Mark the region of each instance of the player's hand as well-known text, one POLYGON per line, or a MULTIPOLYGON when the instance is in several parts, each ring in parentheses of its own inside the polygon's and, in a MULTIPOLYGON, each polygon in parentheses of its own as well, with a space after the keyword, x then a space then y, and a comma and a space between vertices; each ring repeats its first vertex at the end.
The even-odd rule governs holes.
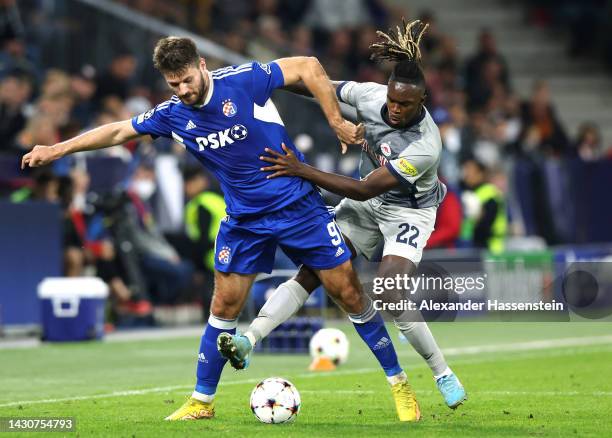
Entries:
POLYGON ((24 169, 26 167, 38 167, 46 165, 60 157, 59 156, 56 149, 54 146, 36 145, 29 153, 25 154, 22 158, 21 165, 21 169, 24 169))
POLYGON ((270 154, 270 156, 260 156, 260 159, 274 165, 271 166, 261 168, 262 171, 275 172, 272 174, 267 176, 267 179, 274 178, 280 176, 299 176, 300 171, 304 165, 286 145, 282 142, 281 148, 285 151, 286 155, 277 152, 269 148, 265 148, 266 153, 270 154))
POLYGON ((342 154, 345 154, 347 150, 347 144, 360 144, 363 142, 365 133, 365 126, 361 122, 358 126, 349 121, 344 119, 341 120, 343 121, 333 126, 337 136, 341 143, 341 148, 342 154))

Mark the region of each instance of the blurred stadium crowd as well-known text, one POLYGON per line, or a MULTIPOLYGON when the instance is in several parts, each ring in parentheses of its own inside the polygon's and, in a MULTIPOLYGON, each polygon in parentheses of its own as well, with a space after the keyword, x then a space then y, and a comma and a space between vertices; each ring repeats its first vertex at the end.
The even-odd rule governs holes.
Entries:
MULTIPOLYGON (((49 168, 20 173, 16 169, 20 156, 36 144, 51 145, 99 125, 129 118, 170 97, 167 88, 150 66, 150 54, 155 38, 145 38, 146 44, 137 48, 124 41, 109 41, 107 64, 99 65, 79 50, 60 56, 53 44, 70 38, 74 48, 88 45, 90 28, 62 11, 77 9, 77 1, 0 0, 0 196, 18 202, 37 200, 59 203, 64 211, 64 274, 72 277, 94 272, 110 284, 116 315, 148 315, 153 305, 200 301, 206 309, 210 293, 214 236, 225 205, 215 185, 180 145, 161 139, 153 143, 150 139, 64 159, 49 168)), ((380 0, 261 0, 203 1, 123 0, 116 2, 190 30, 247 57, 264 61, 295 55, 317 56, 332 79, 386 82, 390 65, 376 65, 369 60, 369 46, 376 38, 376 29, 386 29, 401 17, 418 17, 430 25, 422 45, 428 88, 427 107, 440 128, 444 145, 440 174, 450 188, 428 246, 439 248, 472 247, 501 251, 510 237, 530 236, 534 241, 549 245, 579 242, 575 224, 556 220, 553 210, 564 203, 562 188, 554 185, 557 163, 610 160, 612 150, 602 142, 598 126, 585 121, 578 133, 569 133, 558 119, 546 81, 535 81, 529 97, 523 100, 514 88, 505 57, 496 47, 495 30, 483 28, 478 36, 477 49, 467 60, 459 57, 453 37, 437 26, 435 12, 402 9, 380 0)), ((315 105, 280 92, 276 100, 290 132, 311 163, 321 168, 355 176, 358 163, 358 148, 341 157, 337 142, 315 105)), ((572 31, 567 55, 586 53, 578 47, 601 47, 588 56, 611 56, 609 37, 600 32, 608 23, 598 11, 607 2, 563 1, 564 8, 553 8, 560 3, 540 0, 525 7, 530 23, 542 26, 564 25, 572 31)), ((219 60, 208 60, 210 69, 223 65, 219 60)), ((339 199, 328 193, 331 204, 339 199)), ((130 34, 129 26, 117 31, 130 34)))

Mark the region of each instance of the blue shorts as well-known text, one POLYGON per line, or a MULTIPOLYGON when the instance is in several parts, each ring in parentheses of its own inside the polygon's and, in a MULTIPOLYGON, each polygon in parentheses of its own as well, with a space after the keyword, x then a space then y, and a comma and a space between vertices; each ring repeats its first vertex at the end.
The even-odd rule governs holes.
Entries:
POLYGON ((335 268, 351 258, 351 253, 345 242, 335 221, 334 213, 328 209, 319 193, 314 191, 278 211, 252 217, 235 218, 229 217, 221 222, 215 248, 215 269, 222 272, 249 274, 265 272, 269 274, 272 270, 276 248, 278 244, 288 257, 298 266, 302 264, 313 269, 321 270, 335 268))

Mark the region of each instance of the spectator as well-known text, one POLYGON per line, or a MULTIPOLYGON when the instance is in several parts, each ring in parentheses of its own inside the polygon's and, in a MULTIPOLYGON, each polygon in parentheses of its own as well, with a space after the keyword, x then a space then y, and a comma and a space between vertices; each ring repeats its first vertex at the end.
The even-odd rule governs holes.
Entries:
POLYGON ((461 105, 453 105, 449 111, 442 108, 437 109, 432 112, 432 116, 439 128, 443 146, 441 157, 439 172, 443 175, 447 184, 458 189, 460 181, 460 163, 462 147, 467 120, 467 116, 461 105))
POLYGON ((494 84, 498 81, 504 86, 506 90, 510 90, 510 83, 507 65, 505 59, 497 50, 495 39, 491 31, 487 29, 482 29, 478 38, 478 48, 477 53, 470 58, 466 63, 465 76, 465 87, 468 94, 468 104, 472 107, 476 107, 485 103, 487 99, 487 93, 494 84))
POLYGON ((436 213, 435 227, 426 244, 426 249, 441 248, 454 248, 456 241, 459 237, 461 229, 462 215, 461 203, 455 191, 449 188, 443 201, 440 205, 436 213))
POLYGON ((117 313, 143 316, 151 313, 151 307, 149 302, 131 291, 124 281, 121 275, 121 270, 112 240, 105 234, 95 234, 90 226, 90 221, 95 224, 97 217, 87 213, 89 209, 85 201, 85 196, 89 182, 88 174, 75 169, 70 176, 60 178, 59 194, 65 213, 64 229, 65 249, 67 255, 66 276, 84 276, 85 265, 95 267, 96 275, 108 284, 114 304, 114 309, 117 313))
POLYGON ((23 153, 34 145, 53 145, 59 141, 59 132, 55 121, 52 117, 45 114, 38 114, 29 119, 24 129, 20 131, 16 138, 12 149, 18 153, 23 153))
POLYGON ((185 185, 184 186, 187 202, 184 215, 187 235, 192 243, 192 260, 196 268, 201 274, 201 284, 199 288, 203 293, 202 299, 204 304, 203 308, 207 313, 212 295, 208 292, 213 290, 215 243, 221 220, 226 216, 226 207, 223 197, 209 189, 209 180, 199 167, 193 167, 186 170, 184 174, 185 185))
POLYGON ((222 196, 209 189, 209 180, 200 168, 191 168, 186 170, 184 174, 186 199, 188 200, 185 211, 185 223, 188 237, 193 241, 196 250, 194 260, 197 267, 206 270, 208 274, 212 274, 214 266, 214 249, 216 237, 221 220, 226 216, 225 211, 226 207, 222 196))
POLYGON ((536 151, 544 154, 558 156, 563 154, 567 151, 568 145, 568 140, 565 131, 557 117, 556 112, 550 100, 550 94, 549 89, 546 83, 542 81, 537 81, 534 86, 533 93, 529 101, 524 102, 521 107, 522 131, 519 138, 524 150, 529 151, 536 151))
POLYGON ((467 124, 461 134, 461 149, 459 155, 459 161, 462 162, 472 157, 477 157, 479 161, 490 167, 495 167, 500 163, 501 155, 501 147, 497 142, 495 127, 484 110, 472 110, 468 115, 467 124))
POLYGON ((84 65, 81 69, 71 76, 71 89, 74 99, 74 104, 70 118, 77 121, 82 129, 89 126, 95 115, 95 109, 93 99, 96 93, 97 88, 96 77, 96 72, 94 67, 90 65, 84 65))
POLYGON ((0 81, 0 152, 8 152, 15 151, 15 140, 17 135, 26 125, 26 118, 24 114, 25 105, 30 98, 32 91, 32 87, 28 77, 21 73, 17 72, 13 72, 0 81))
POLYGON ((601 159, 603 155, 600 131, 597 125, 588 122, 582 124, 579 128, 578 134, 573 146, 573 151, 582 161, 595 161, 601 159))
POLYGON ((130 234, 140 259, 140 263, 152 297, 156 303, 172 304, 177 302, 184 291, 190 286, 193 267, 191 263, 182 259, 177 252, 166 240, 156 225, 149 204, 150 199, 156 189, 154 170, 146 164, 141 164, 136 170, 132 178, 128 193, 131 203, 128 207, 128 214, 126 226, 130 228, 130 234))
POLYGON ((24 36, 24 27, 17 7, 16 0, 2 0, 0 3, 0 46, 4 47, 5 43, 24 36))
POLYGON ((123 100, 128 97, 131 83, 130 82, 135 72, 137 66, 136 59, 133 54, 124 51, 117 55, 111 62, 108 70, 102 74, 98 80, 98 85, 96 93, 96 99, 99 103, 109 96, 115 96, 123 100))
POLYGON ((482 163, 475 159, 469 159, 463 163, 462 169, 463 175, 463 182, 466 188, 461 197, 465 218, 462 225, 461 238, 465 241, 471 242, 472 246, 476 248, 485 248, 494 253, 503 252, 505 239, 507 232, 507 222, 504 196, 497 187, 489 182, 487 169, 482 163))
POLYGON ((2 49, 0 52, 0 78, 4 76, 9 72, 16 70, 22 71, 23 72, 32 78, 37 78, 38 69, 27 56, 25 42, 19 38, 6 39, 2 45, 1 44, 2 49))

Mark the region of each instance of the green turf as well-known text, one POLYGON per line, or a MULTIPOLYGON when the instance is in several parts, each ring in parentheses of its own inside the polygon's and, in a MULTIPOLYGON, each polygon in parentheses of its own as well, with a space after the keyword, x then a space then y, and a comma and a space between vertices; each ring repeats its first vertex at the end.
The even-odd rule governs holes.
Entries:
POLYGON ((182 339, 59 345, 48 345, 32 349, 0 350, 0 416, 75 416, 77 421, 77 434, 81 436, 253 436, 362 436, 494 436, 612 436, 612 425, 609 419, 612 409, 612 343, 587 344, 598 337, 612 334, 612 325, 604 323, 441 323, 431 326, 441 346, 449 351, 448 359, 469 392, 469 401, 454 412, 444 406, 424 362, 396 339, 395 343, 420 401, 423 420, 417 424, 402 424, 396 421, 392 400, 385 380, 375 361, 347 325, 340 325, 351 339, 351 353, 348 363, 331 373, 313 374, 306 371, 309 360, 306 356, 276 355, 256 355, 248 371, 225 370, 217 401, 217 417, 211 421, 185 422, 163 422, 163 418, 179 406, 192 388, 198 339, 182 339), (256 381, 277 374, 292 381, 302 394, 302 409, 296 423, 289 425, 265 425, 258 422, 249 410, 249 394, 256 381), (521 349, 517 342, 584 337, 583 345, 551 348, 521 349), (485 346, 511 343, 508 350, 476 353, 461 348, 467 346, 485 346), (75 397, 84 399, 36 403, 26 401, 46 399, 66 399, 75 397), (129 395, 120 391, 152 390, 146 394, 129 395))

